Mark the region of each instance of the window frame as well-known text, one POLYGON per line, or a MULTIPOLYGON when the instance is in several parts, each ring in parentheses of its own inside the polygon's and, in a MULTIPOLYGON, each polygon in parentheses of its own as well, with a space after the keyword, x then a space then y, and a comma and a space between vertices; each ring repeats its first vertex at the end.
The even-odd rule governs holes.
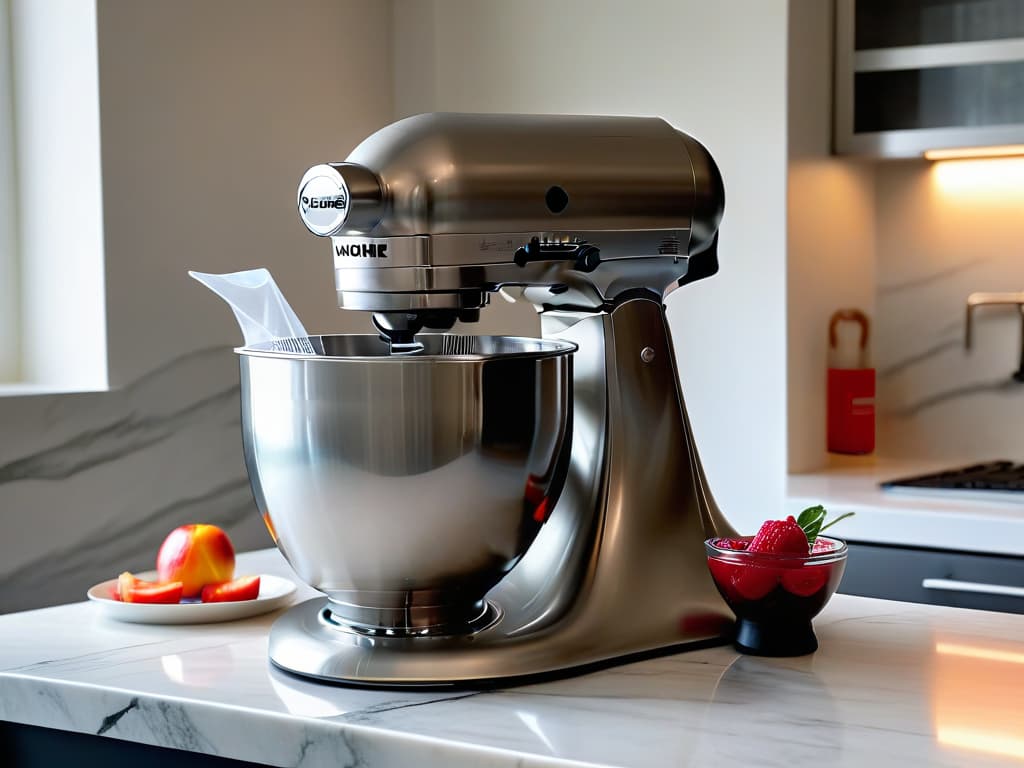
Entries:
POLYGON ((6 40, 4 47, 8 101, 5 150, 11 170, 0 175, 0 193, 7 202, 0 214, 13 220, 0 233, 4 261, 0 273, 0 397, 109 390, 106 314, 97 19, 96 0, 0 0, 6 40), (60 355, 53 355, 52 341, 70 330, 76 331, 76 343, 63 346, 60 355), (55 219, 54 190, 76 204, 59 208, 59 219, 55 219))
POLYGON ((19 246, 17 196, 17 159, 15 142, 16 126, 13 69, 13 39, 11 33, 11 0, 0 0, 0 382, 18 381, 21 373, 21 349, 19 246))

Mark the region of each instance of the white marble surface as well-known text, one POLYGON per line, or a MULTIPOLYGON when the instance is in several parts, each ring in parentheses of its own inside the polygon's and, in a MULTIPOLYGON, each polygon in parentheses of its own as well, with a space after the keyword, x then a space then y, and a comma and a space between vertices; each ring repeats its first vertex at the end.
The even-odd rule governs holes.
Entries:
POLYGON ((840 523, 836 530, 837 535, 849 540, 999 554, 1024 555, 1024 501, 985 500, 953 494, 916 493, 882 491, 878 486, 881 481, 927 473, 971 463, 967 461, 900 461, 869 458, 863 461, 852 460, 816 473, 792 475, 788 478, 786 513, 795 515, 808 506, 822 504, 833 513, 855 511, 855 516, 840 523))
MULTIPOLYGON (((535 765, 678 766, 990 766, 1018 764, 1024 757, 1024 739, 1020 735, 1020 691, 1024 689, 1024 617, 837 596, 815 623, 822 648, 812 656, 790 659, 744 658, 727 646, 700 650, 612 668, 579 677, 504 690, 431 692, 361 690, 308 682, 271 669, 266 657, 267 631, 275 615, 229 624, 186 627, 133 626, 102 619, 90 604, 81 603, 0 617, 0 719, 284 766, 531 766, 535 765)), ((242 556, 243 571, 289 572, 276 550, 242 556)))

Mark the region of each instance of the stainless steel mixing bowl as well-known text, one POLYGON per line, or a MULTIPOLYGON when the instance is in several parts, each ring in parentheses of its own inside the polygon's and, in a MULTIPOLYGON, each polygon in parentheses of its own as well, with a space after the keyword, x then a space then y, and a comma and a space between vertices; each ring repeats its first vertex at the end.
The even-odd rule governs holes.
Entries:
POLYGON ((329 596, 332 617, 362 632, 396 634, 446 634, 486 623, 489 609, 482 598, 526 552, 562 489, 568 465, 571 437, 573 343, 528 338, 443 335, 419 336, 425 347, 418 355, 390 355, 388 345, 373 335, 310 336, 316 355, 275 351, 270 343, 240 348, 242 425, 245 460, 256 502, 278 547, 301 578, 329 596))

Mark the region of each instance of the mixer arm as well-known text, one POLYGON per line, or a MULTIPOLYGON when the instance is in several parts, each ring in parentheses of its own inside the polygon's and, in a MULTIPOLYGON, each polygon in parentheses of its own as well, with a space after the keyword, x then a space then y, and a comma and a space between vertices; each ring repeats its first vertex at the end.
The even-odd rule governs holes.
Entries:
POLYGON ((479 309, 488 303, 490 294, 503 287, 525 287, 524 297, 539 308, 597 312, 608 310, 624 300, 639 295, 662 299, 677 287, 717 272, 717 233, 702 250, 686 256, 687 230, 666 230, 631 234, 628 238, 613 232, 584 232, 568 238, 542 233, 481 236, 454 235, 448 236, 379 238, 333 237, 337 298, 339 307, 375 312, 375 325, 394 340, 401 336, 404 341, 423 328, 446 330, 457 320, 469 322, 479 319, 479 309))

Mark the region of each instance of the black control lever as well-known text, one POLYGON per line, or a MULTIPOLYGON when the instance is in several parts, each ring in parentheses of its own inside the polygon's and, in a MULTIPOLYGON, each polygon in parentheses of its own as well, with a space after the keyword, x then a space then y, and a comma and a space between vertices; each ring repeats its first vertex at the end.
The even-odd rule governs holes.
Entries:
POLYGON ((594 270, 600 262, 600 251, 598 247, 587 243, 542 243, 538 237, 534 236, 527 244, 518 248, 513 257, 514 263, 518 266, 523 267, 530 262, 562 259, 575 261, 574 268, 580 271, 589 272, 594 270))

